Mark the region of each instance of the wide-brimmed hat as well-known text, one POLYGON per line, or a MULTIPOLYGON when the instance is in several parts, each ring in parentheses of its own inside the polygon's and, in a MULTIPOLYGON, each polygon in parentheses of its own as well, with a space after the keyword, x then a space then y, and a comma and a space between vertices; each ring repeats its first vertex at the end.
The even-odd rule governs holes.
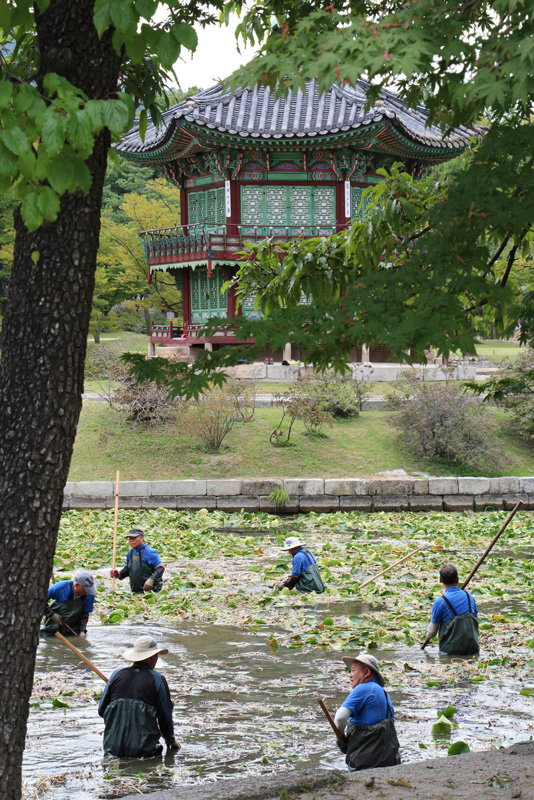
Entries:
POLYGON ((133 647, 125 651, 122 656, 126 661, 137 662, 143 661, 157 654, 164 654, 168 653, 168 649, 163 647, 159 647, 156 641, 149 635, 143 635, 136 640, 133 647))
POLYGON ((85 591, 87 595, 91 596, 95 596, 97 593, 97 591, 93 577, 90 571, 84 570, 79 570, 74 578, 74 582, 81 586, 85 591))
POLYGON ((375 673, 381 686, 384 686, 385 680, 380 671, 379 663, 376 658, 366 653, 363 653, 357 656, 345 657, 342 659, 346 666, 350 669, 354 660, 369 668, 375 673))
POLYGON ((299 537, 288 537, 285 541, 282 550, 286 551, 300 546, 304 546, 304 543, 300 541, 299 537))

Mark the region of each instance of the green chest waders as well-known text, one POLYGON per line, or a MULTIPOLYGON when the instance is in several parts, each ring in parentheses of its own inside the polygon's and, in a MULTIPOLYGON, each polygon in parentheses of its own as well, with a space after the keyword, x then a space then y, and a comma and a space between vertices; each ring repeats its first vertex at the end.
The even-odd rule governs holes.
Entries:
POLYGON ((450 609, 453 614, 453 619, 441 623, 439 629, 439 648, 440 654, 449 655, 476 655, 479 651, 478 624, 478 617, 472 610, 471 599, 468 593, 466 592, 468 603, 469 613, 459 615, 453 607, 449 600, 443 595, 442 597, 450 609))
MULTIPOLYGON (((52 612, 60 615, 67 624, 77 632, 77 627, 83 611, 84 596, 75 599, 74 595, 67 600, 63 602, 54 601, 49 608, 52 612)), ((44 627, 40 630, 44 633, 52 635, 59 630, 65 635, 71 635, 63 626, 48 619, 45 623, 44 627)), ((74 592, 71 586, 71 592, 74 592)))
MULTIPOLYGON (((143 587, 146 581, 150 578, 155 569, 143 559, 142 552, 141 550, 138 551, 132 551, 129 562, 129 579, 132 593, 143 593, 143 587)), ((154 586, 152 591, 157 592, 161 590, 163 584, 161 576, 159 579, 155 579, 154 586)))
POLYGON ((348 741, 346 759, 346 763, 350 771, 358 771, 366 769, 394 766, 401 763, 400 748, 393 719, 390 710, 389 703, 387 703, 387 717, 376 724, 370 725, 362 725, 349 722, 346 731, 348 741))
POLYGON ((325 590, 317 564, 312 562, 310 553, 304 549, 304 554, 308 557, 309 565, 300 577, 298 582, 295 587, 299 592, 306 593, 316 592, 317 593, 323 593, 325 590))

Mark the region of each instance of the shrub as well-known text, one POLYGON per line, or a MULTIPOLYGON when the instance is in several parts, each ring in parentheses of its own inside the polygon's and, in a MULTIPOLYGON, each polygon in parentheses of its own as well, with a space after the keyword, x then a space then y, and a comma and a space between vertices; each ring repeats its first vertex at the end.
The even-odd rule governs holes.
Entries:
POLYGON ((333 418, 331 414, 320 406, 315 398, 306 396, 302 391, 299 381, 292 385, 289 390, 282 394, 275 395, 273 399, 273 406, 278 406, 282 408, 282 417, 277 427, 270 435, 270 443, 276 446, 287 446, 290 442, 293 426, 296 420, 302 421, 307 435, 318 437, 324 436, 320 429, 323 424, 332 424, 333 418), (287 429, 283 428, 287 423, 287 429))
POLYGON ((297 382, 296 387, 300 394, 314 399, 318 407, 337 418, 356 418, 359 414, 362 402, 369 392, 369 384, 362 379, 352 376, 348 377, 332 374, 327 374, 303 379, 297 382))
POLYGON ((506 360, 502 365, 496 379, 500 392, 496 399, 511 413, 515 431, 518 435, 529 440, 534 439, 534 349, 529 348, 518 355, 514 361, 506 360))
POLYGON ((180 424, 185 434, 194 439, 198 439, 208 453, 218 453, 225 438, 236 425, 250 421, 253 417, 255 406, 255 387, 248 382, 236 380, 228 380, 222 388, 215 387, 201 396, 198 401, 182 402, 180 414, 180 424))
POLYGON ((117 374, 117 379, 120 385, 115 391, 113 395, 114 404, 127 421, 139 423, 152 427, 158 427, 166 424, 176 416, 176 403, 171 399, 168 388, 158 386, 153 382, 138 383, 135 378, 129 374, 129 367, 122 363, 117 374))
POLYGON ((489 419, 487 410, 466 396, 461 388, 451 383, 434 383, 422 382, 412 379, 406 379, 398 394, 389 397, 389 406, 397 410, 392 423, 399 430, 402 443, 414 454, 430 459, 441 459, 480 469, 491 469, 497 462, 497 450, 491 443, 492 425, 489 419))

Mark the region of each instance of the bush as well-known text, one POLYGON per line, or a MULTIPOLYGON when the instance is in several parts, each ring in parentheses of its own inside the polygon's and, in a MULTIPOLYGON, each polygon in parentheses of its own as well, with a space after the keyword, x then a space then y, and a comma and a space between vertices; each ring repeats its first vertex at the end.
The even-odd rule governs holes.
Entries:
POLYGON ((478 469, 491 469, 496 465, 498 453, 496 447, 491 444, 492 425, 488 417, 487 410, 466 396, 461 388, 451 383, 437 383, 420 382, 412 378, 405 380, 398 394, 389 398, 389 406, 397 410, 392 423, 400 432, 400 437, 405 447, 415 454, 430 459, 441 459, 462 464, 478 469))
POLYGON ((320 406, 315 398, 309 397, 302 392, 301 381, 292 385, 288 391, 281 395, 275 395, 273 399, 273 406, 278 406, 282 408, 282 417, 276 429, 271 433, 269 441, 275 446, 289 446, 293 426, 296 420, 302 421, 304 425, 306 434, 318 438, 325 437, 320 429, 323 424, 332 424, 333 418, 331 414, 320 406), (287 430, 283 427, 287 423, 287 430))
POLYGON ((253 417, 255 406, 255 387, 248 382, 237 380, 228 380, 222 388, 215 387, 201 396, 198 401, 183 402, 180 411, 180 424, 185 434, 194 439, 198 439, 208 453, 218 453, 225 438, 237 424, 250 421, 253 417))
POLYGON ((140 423, 150 427, 157 427, 165 425, 176 416, 176 404, 171 398, 167 387, 159 387, 153 382, 138 383, 135 378, 129 372, 129 366, 122 363, 117 372, 117 379, 120 385, 113 394, 114 405, 127 421, 140 423))
POLYGON ((362 402, 369 392, 369 384, 360 379, 353 376, 348 377, 332 374, 327 374, 303 379, 297 382, 297 389, 300 394, 315 399, 316 405, 336 418, 356 418, 359 414, 362 402))
POLYGON ((534 439, 534 349, 529 348, 518 355, 514 361, 507 360, 502 364, 501 369, 496 378, 496 382, 499 386, 500 392, 499 402, 511 413, 515 432, 522 437, 528 440, 534 439))

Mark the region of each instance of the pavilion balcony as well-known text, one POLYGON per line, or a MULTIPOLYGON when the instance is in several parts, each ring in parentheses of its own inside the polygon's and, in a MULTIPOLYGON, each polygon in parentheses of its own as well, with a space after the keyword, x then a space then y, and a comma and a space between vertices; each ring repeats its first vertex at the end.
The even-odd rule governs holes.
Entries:
POLYGON ((141 232, 139 235, 149 268, 180 266, 213 260, 238 261, 240 252, 244 250, 246 242, 258 242, 266 238, 272 237, 279 241, 287 241, 300 237, 308 238, 320 236, 327 236, 335 232, 335 226, 295 226, 289 225, 273 226, 196 224, 141 232))
POLYGON ((208 342, 216 344, 238 344, 249 343, 253 341, 252 339, 237 339, 233 330, 221 331, 216 331, 209 336, 205 338, 203 325, 198 323, 186 323, 182 326, 175 325, 171 320, 168 324, 160 324, 152 323, 150 340, 152 344, 162 346, 183 346, 202 345, 208 342))

